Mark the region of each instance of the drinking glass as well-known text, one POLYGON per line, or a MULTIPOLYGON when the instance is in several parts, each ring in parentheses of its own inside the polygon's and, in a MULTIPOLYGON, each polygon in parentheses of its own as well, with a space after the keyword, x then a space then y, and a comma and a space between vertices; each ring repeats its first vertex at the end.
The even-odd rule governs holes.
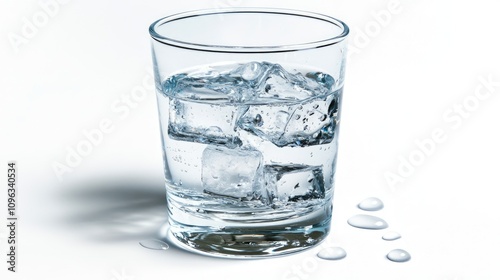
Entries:
POLYGON ((344 76, 348 28, 343 22, 326 15, 296 10, 257 8, 233 8, 186 12, 165 17, 153 23, 149 30, 152 40, 152 51, 163 152, 169 227, 168 238, 182 248, 207 255, 235 258, 253 258, 275 256, 293 253, 315 246, 327 236, 330 228, 344 76))

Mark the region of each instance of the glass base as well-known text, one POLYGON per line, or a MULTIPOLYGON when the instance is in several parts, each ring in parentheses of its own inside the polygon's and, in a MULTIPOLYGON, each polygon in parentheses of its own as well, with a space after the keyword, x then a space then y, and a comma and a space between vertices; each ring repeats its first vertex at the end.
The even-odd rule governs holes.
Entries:
POLYGON ((167 237, 170 242, 183 249, 200 254, 217 257, 243 259, 264 258, 280 256, 296 253, 308 249, 312 248, 321 243, 326 237, 330 230, 330 219, 318 224, 305 226, 278 228, 273 229, 251 228, 246 229, 238 228, 229 228, 219 229, 204 227, 191 227, 171 225, 168 230, 167 237))

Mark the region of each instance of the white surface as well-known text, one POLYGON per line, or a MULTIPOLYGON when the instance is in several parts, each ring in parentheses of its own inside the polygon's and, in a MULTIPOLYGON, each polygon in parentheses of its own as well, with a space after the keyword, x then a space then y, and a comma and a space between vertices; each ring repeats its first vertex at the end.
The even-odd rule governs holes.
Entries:
MULTIPOLYGON (((0 267, 0 279, 171 279, 175 277, 186 279, 429 279, 499 279, 500 221, 498 217, 499 157, 500 86, 494 87, 492 95, 477 103, 477 108, 459 123, 455 114, 447 111, 471 97, 480 83, 479 77, 491 76, 494 81, 500 81, 499 5, 497 1, 401 1, 401 8, 379 30, 374 24, 374 14, 387 9, 388 1, 272 1, 218 0, 196 1, 68 1, 15 52, 7 34, 21 32, 25 18, 30 19, 42 10, 37 1, 2 0, 0 11, 1 56, 0 137, 1 172, 4 183, 7 160, 16 160, 18 165, 19 225, 18 273, 7 272, 5 261, 0 267), (231 5, 288 7, 325 13, 343 19, 351 28, 351 54, 347 69, 332 229, 328 242, 347 250, 347 257, 339 262, 316 259, 317 248, 292 256, 267 260, 239 261, 210 258, 170 249, 165 252, 146 250, 137 243, 154 232, 164 220, 161 150, 155 99, 152 89, 145 98, 128 109, 120 99, 130 97, 134 87, 140 86, 151 68, 148 25, 161 16, 192 9, 226 7, 231 5), (52 169, 53 161, 64 162, 69 147, 73 148, 85 138, 83 131, 97 128, 103 119, 111 120, 113 129, 60 183, 52 169), (350 216, 363 212, 355 207, 363 199, 372 196, 382 198, 386 208, 375 213, 388 221, 390 230, 399 232, 403 238, 393 241, 382 241, 384 231, 368 231, 350 227, 346 222, 350 216), (441 129, 445 139, 403 182, 391 188, 383 177, 386 172, 397 172, 400 156, 406 158, 417 149, 415 141, 430 137, 434 129, 441 129), (413 257, 409 263, 392 263, 384 255, 394 248, 406 249, 413 257), (368 27, 373 29, 367 40, 352 40, 368 27), (442 114, 451 114, 455 119, 445 120, 442 114)), ((7 230, 4 225, 0 229, 0 252, 5 260, 7 230)), ((0 195, 1 214, 6 210, 5 183, 0 195)))

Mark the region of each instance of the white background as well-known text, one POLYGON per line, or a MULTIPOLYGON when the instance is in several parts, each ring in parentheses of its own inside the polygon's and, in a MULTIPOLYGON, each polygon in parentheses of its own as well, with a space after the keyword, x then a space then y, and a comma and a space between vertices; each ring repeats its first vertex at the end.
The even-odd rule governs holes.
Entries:
POLYGON ((381 13, 387 14, 389 1, 248 1, 248 0, 173 1, 66 1, 44 21, 39 1, 2 0, 0 9, 0 174, 2 174, 1 203, 2 222, 6 214, 6 182, 7 160, 18 161, 18 273, 7 272, 7 227, 0 226, 0 279, 500 279, 497 268, 500 258, 499 199, 496 191, 500 187, 500 51, 498 1, 401 1, 397 10, 390 13, 390 18, 376 20, 381 13), (126 114, 111 109, 141 86, 151 67, 148 24, 165 15, 198 8, 221 8, 230 6, 274 6, 321 12, 343 20, 351 27, 351 55, 347 65, 332 232, 328 244, 342 246, 349 254, 341 261, 325 261, 315 257, 320 247, 292 256, 266 260, 238 261, 205 257, 173 249, 165 251, 145 250, 138 245, 140 240, 153 236, 165 219, 163 182, 159 128, 153 89, 126 114), (385 231, 365 231, 351 227, 345 222, 351 216, 363 212, 355 207, 359 201, 370 196, 381 197, 386 207, 377 214, 389 223, 389 229, 401 233, 403 238, 388 243, 380 238, 385 231), (54 162, 65 163, 69 151, 85 140, 84 131, 97 129, 101 121, 108 119, 114 128, 60 182, 53 170, 54 162), (435 143, 435 148, 419 159, 417 141, 431 137, 434 130, 441 130, 446 140, 435 143), (411 252, 412 260, 406 263, 393 263, 384 258, 390 249, 401 248, 411 252), (397 173, 402 160, 414 156, 413 172, 397 173), (480 78, 496 82, 489 95, 481 95, 482 101, 474 93, 488 94, 480 78), (401 177, 403 181, 390 186, 385 177, 390 172, 401 177), (36 30, 22 35, 27 21, 37 23, 36 30), (466 102, 466 109, 462 118, 454 110, 466 102))

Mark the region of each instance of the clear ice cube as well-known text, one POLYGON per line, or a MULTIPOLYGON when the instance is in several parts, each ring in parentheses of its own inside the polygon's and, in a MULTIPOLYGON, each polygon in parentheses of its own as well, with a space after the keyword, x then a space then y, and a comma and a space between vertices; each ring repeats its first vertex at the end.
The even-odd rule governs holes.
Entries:
POLYGON ((264 78, 262 78, 260 83, 258 86, 258 101, 274 102, 294 100, 303 100, 316 95, 320 95, 326 93, 326 88, 322 87, 317 83, 310 79, 306 79, 301 73, 293 74, 288 72, 281 66, 277 64, 269 65, 264 78))
POLYGON ((283 133, 279 139, 275 141, 277 146, 309 146, 330 143, 334 138, 335 130, 337 125, 339 96, 337 93, 324 98, 313 99, 297 106, 290 119, 283 133))
POLYGON ((272 104, 262 105, 250 105, 237 121, 236 125, 240 128, 256 135, 273 143, 278 147, 291 146, 307 146, 330 143, 333 140, 338 117, 338 95, 335 94, 330 96, 321 98, 311 99, 304 103, 291 105, 272 104))
POLYGON ((263 183, 274 200, 282 203, 303 201, 320 198, 324 198, 325 194, 325 190, 323 174, 321 166, 312 166, 295 164, 285 165, 279 165, 268 165, 264 166, 264 170, 263 183))
POLYGON ((326 89, 331 90, 334 85, 335 85, 335 81, 333 77, 327 74, 320 72, 310 72, 305 75, 306 77, 311 79, 324 86, 326 89))
POLYGON ((253 150, 233 149, 217 146, 207 146, 203 153, 202 160, 202 185, 205 193, 220 196, 237 199, 243 201, 255 200, 268 201, 268 195, 263 186, 257 180, 262 177, 262 154, 258 151, 253 150))
POLYGON ((211 68, 204 72, 197 72, 188 74, 180 74, 172 76, 164 82, 163 91, 168 95, 172 97, 203 101, 217 103, 240 102, 242 99, 242 91, 248 90, 250 85, 240 76, 232 75, 225 69, 215 69, 211 68))
POLYGON ((209 144, 223 145, 232 148, 241 145, 241 141, 236 134, 235 129, 236 122, 240 110, 246 110, 233 106, 229 106, 222 104, 201 103, 188 101, 180 99, 170 99, 170 111, 168 133, 169 137, 177 140, 195 142, 209 144))
POLYGON ((288 106, 270 105, 251 105, 242 115, 237 121, 237 126, 242 129, 250 132, 260 137, 276 144, 284 132, 293 110, 290 110, 288 106))

